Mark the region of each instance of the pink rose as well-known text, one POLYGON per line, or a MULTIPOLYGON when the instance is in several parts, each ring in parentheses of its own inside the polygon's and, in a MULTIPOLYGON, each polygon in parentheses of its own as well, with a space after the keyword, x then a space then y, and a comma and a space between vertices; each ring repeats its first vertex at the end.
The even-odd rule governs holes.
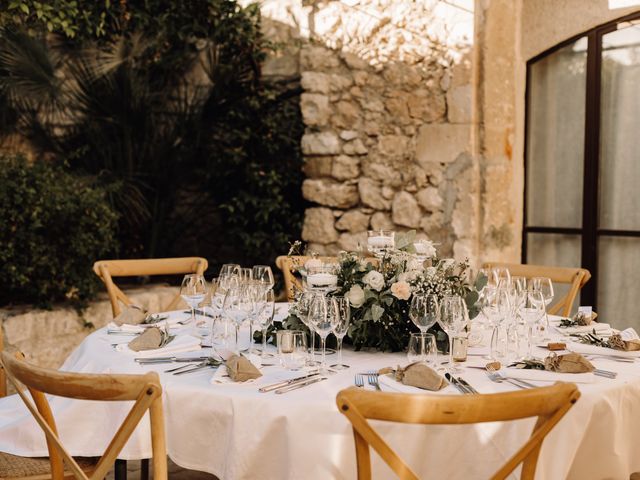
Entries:
POLYGON ((391 288, 391 292, 393 296, 400 300, 408 300, 411 295, 411 287, 407 282, 403 281, 399 281, 392 284, 391 288))

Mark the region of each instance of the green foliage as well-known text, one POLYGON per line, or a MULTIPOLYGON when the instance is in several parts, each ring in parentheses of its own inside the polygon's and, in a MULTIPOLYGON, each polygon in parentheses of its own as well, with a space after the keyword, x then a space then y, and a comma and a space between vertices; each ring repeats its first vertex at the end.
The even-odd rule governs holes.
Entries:
POLYGON ((81 179, 43 162, 28 165, 23 158, 0 158, 0 211, 3 227, 0 231, 0 304, 30 302, 44 305, 61 300, 84 301, 96 291, 97 279, 91 268, 94 261, 113 251, 115 245, 114 231, 117 217, 106 201, 104 193, 81 179))
MULTIPOLYGON (((22 33, 15 26, 26 26, 37 30, 41 18, 13 13, 11 22, 6 21, 8 9, 0 6, 0 18, 6 27, 0 34, 0 107, 0 138, 18 135, 28 140, 38 157, 51 159, 93 179, 106 190, 111 206, 120 213, 118 236, 124 257, 153 257, 192 254, 207 256, 212 267, 229 260, 268 263, 287 248, 288 239, 299 235, 304 205, 299 188, 302 181, 300 143, 302 132, 297 87, 286 84, 268 85, 261 82, 259 64, 268 45, 261 39, 258 6, 240 7, 235 1, 213 0, 102 2, 79 0, 73 17, 69 1, 61 0, 57 13, 75 18, 76 37, 61 42, 22 33), (104 11, 104 32, 99 33, 91 28, 101 25, 104 11)), ((67 32, 54 28, 55 32, 71 37, 67 32)))

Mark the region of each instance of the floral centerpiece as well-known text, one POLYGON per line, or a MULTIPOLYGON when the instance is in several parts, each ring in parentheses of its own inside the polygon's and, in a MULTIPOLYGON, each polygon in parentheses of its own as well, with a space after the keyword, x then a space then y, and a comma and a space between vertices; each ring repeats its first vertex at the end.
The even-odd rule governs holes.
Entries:
MULTIPOLYGON (((412 294, 436 294, 440 300, 446 295, 460 295, 465 299, 471 319, 478 314, 478 292, 484 286, 482 277, 473 285, 468 279, 469 262, 458 262, 452 259, 439 259, 435 248, 431 242, 421 241, 420 255, 415 254, 415 230, 402 235, 396 234, 395 248, 388 251, 380 259, 366 258, 362 253, 341 252, 338 258, 339 269, 337 290, 333 294, 347 296, 351 305, 351 324, 346 338, 356 349, 367 348, 389 351, 397 351, 405 349, 412 331, 418 331, 411 321, 408 314, 412 294)), ((284 327, 299 328, 294 307, 284 327)), ((438 341, 445 339, 443 331, 438 341)))

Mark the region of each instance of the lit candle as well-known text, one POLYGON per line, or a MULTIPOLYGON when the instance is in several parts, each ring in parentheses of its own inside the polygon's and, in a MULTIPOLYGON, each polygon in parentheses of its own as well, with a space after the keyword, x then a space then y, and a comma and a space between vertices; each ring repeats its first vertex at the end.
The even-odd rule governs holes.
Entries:
POLYGON ((337 275, 329 273, 314 273, 307 276, 307 283, 310 288, 332 288, 337 286, 337 275))

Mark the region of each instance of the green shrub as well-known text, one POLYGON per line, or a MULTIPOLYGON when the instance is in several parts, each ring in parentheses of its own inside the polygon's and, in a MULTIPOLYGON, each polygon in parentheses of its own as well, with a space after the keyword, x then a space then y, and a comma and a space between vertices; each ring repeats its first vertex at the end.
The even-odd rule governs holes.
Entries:
POLYGON ((0 303, 34 303, 44 307, 55 301, 68 300, 80 303, 91 297, 98 286, 97 278, 91 268, 94 261, 113 251, 117 216, 106 201, 104 192, 91 187, 84 180, 43 162, 30 165, 21 157, 0 158, 0 217, 2 224, 0 231, 0 303))

